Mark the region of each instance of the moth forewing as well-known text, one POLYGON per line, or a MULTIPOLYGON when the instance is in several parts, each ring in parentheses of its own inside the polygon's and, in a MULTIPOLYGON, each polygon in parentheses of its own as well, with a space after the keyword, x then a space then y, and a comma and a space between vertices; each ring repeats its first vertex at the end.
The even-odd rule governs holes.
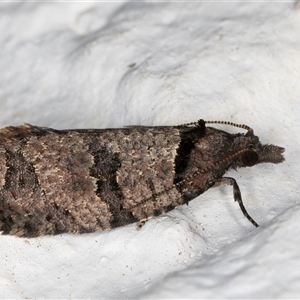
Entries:
POLYGON ((258 226, 245 209, 239 188, 234 178, 223 177, 228 169, 249 166, 264 162, 278 163, 283 161, 283 148, 271 145, 262 145, 249 126, 226 122, 201 120, 186 125, 153 127, 135 126, 117 129, 86 129, 58 130, 26 124, 18 127, 7 127, 0 130, 0 231, 4 234, 10 234, 22 237, 33 237, 66 233, 84 233, 107 230, 136 222, 142 223, 151 218, 169 211, 194 199, 210 188, 219 184, 228 184, 233 186, 234 200, 238 202, 243 213, 252 224, 258 226), (213 123, 233 126, 247 130, 246 134, 233 134, 205 125, 213 123))

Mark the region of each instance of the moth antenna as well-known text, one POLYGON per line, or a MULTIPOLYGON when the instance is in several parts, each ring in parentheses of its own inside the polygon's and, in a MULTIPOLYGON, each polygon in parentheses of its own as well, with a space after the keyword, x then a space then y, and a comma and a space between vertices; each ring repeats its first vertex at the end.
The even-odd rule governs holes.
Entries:
POLYGON ((252 134, 253 136, 254 132, 252 128, 244 124, 239 124, 227 121, 205 121, 206 124, 218 124, 227 125, 235 127, 244 129, 248 131, 248 134, 252 134))
POLYGON ((223 159, 213 163, 209 166, 207 168, 203 169, 197 171, 191 175, 190 175, 181 181, 175 184, 177 186, 179 186, 198 175, 205 173, 213 169, 217 166, 219 166, 225 163, 234 159, 248 151, 250 150, 246 149, 242 149, 231 155, 223 159))
MULTIPOLYGON (((216 124, 227 125, 235 127, 244 129, 248 131, 247 133, 253 135, 254 133, 253 129, 250 127, 244 124, 239 124, 227 121, 204 121, 204 123, 207 124, 216 124)), ((196 122, 192 122, 179 125, 176 127, 193 126, 199 126, 199 122, 203 121, 202 119, 196 122)))
POLYGON ((249 150, 245 148, 245 149, 240 150, 229 156, 225 158, 213 163, 209 166, 201 171, 201 173, 204 172, 210 171, 212 169, 217 166, 219 166, 227 162, 232 160, 245 153, 246 152, 250 151, 249 150))

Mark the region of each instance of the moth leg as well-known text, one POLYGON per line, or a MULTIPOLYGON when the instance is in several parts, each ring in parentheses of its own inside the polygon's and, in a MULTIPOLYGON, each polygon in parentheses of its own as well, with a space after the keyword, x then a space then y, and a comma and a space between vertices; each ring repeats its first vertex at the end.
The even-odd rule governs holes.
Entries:
POLYGON ((233 186, 233 193, 234 201, 238 202, 239 205, 241 210, 246 218, 256 227, 260 227, 259 226, 252 218, 248 213, 245 208, 243 204, 241 193, 238 185, 235 179, 230 177, 223 177, 213 185, 216 187, 222 185, 229 185, 233 186))
POLYGON ((139 230, 144 226, 146 222, 152 218, 153 217, 147 217, 149 218, 141 219, 137 224, 136 229, 139 230))

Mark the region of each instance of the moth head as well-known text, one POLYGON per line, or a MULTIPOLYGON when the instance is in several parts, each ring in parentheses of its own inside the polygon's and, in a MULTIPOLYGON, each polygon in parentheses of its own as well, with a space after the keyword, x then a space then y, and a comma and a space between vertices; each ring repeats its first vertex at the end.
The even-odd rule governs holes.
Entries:
POLYGON ((274 163, 276 164, 285 161, 283 154, 285 150, 284 148, 274 145, 268 145, 270 144, 262 145, 257 136, 254 135, 253 132, 249 132, 245 135, 238 136, 238 143, 239 144, 235 143, 239 152, 241 153, 237 158, 235 167, 249 167, 261 163, 274 163))
MULTIPOLYGON (((285 161, 283 154, 285 149, 281 147, 273 145, 262 145, 260 142, 258 137, 254 135, 253 129, 248 126, 244 124, 238 124, 226 121, 205 121, 205 124, 219 124, 228 125, 240 128, 247 130, 247 134, 239 134, 233 135, 233 139, 232 150, 231 154, 212 164, 212 167, 219 165, 227 164, 227 169, 231 168, 235 169, 239 167, 250 167, 257 164, 262 163, 279 163, 285 161)), ((210 167, 206 169, 207 171, 210 167)))

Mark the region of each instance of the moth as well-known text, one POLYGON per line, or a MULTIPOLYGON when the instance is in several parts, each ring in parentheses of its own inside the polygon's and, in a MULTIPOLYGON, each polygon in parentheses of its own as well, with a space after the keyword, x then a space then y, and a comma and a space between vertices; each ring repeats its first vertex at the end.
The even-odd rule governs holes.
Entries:
POLYGON ((235 179, 223 176, 228 170, 254 166, 260 163, 279 163, 283 161, 284 148, 272 145, 262 145, 250 127, 229 122, 200 120, 196 122, 177 126, 159 126, 155 127, 135 126, 116 129, 99 129, 57 130, 45 127, 39 127, 28 124, 16 127, 6 127, 0 130, 0 231, 4 234, 14 235, 20 237, 34 237, 67 233, 86 233, 107 230, 132 223, 137 222, 141 225, 150 218, 160 215, 187 203, 200 195, 210 188, 222 185, 232 185, 234 199, 239 205, 244 215, 254 226, 259 226, 247 212, 243 204, 240 190, 235 179), (214 123, 233 126, 247 130, 245 134, 241 133, 233 134, 205 125, 214 123))

